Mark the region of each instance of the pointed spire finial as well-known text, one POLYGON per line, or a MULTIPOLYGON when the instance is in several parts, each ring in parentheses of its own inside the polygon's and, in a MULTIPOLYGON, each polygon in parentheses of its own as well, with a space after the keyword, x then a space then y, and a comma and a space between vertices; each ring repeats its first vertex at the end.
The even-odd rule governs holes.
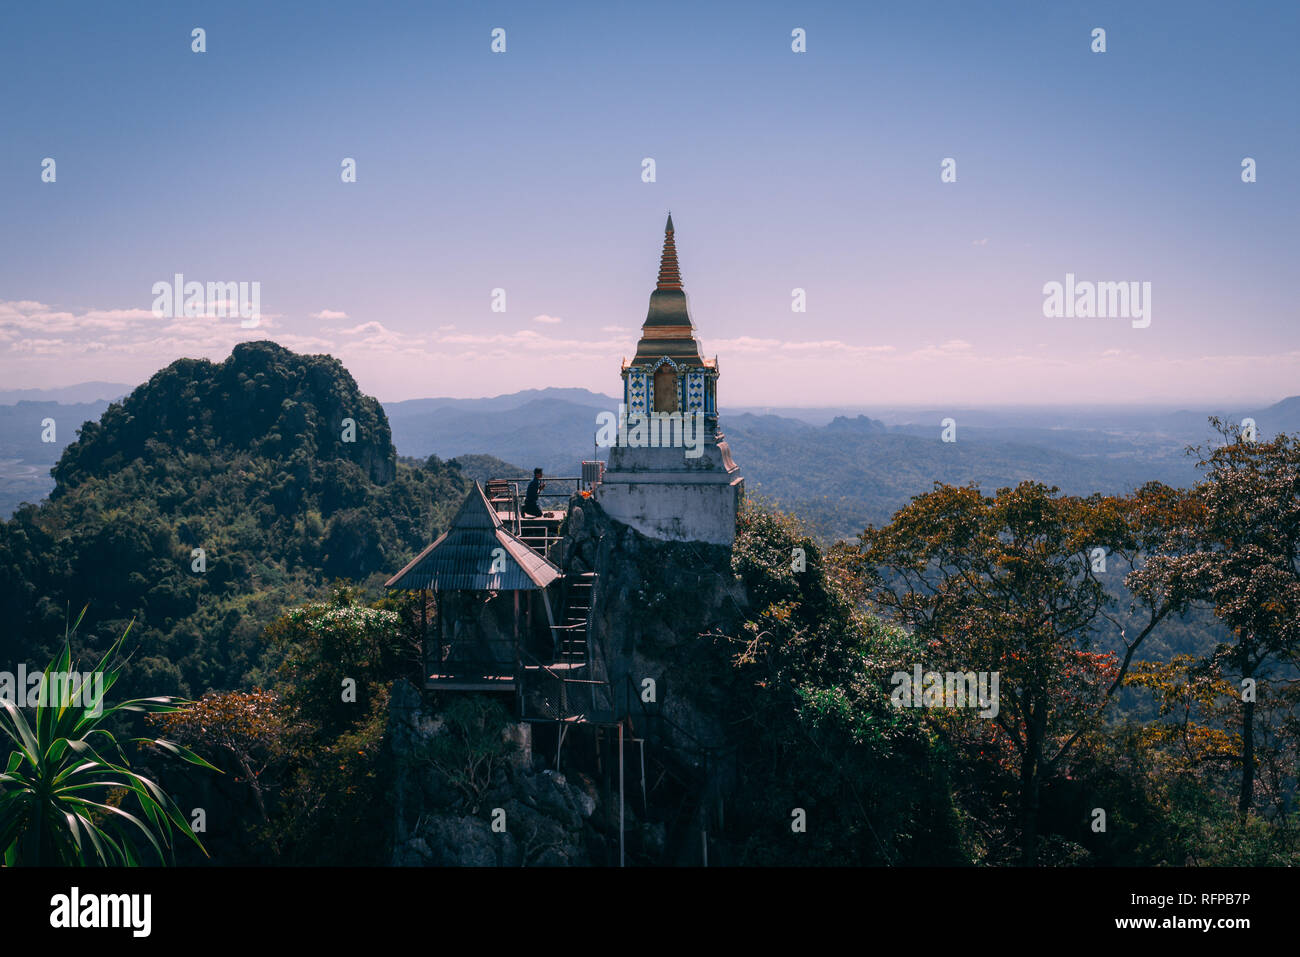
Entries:
POLYGON ((658 290, 670 289, 681 290, 683 287, 677 260, 673 235, 674 231, 670 211, 665 228, 665 237, 657 285, 658 290))

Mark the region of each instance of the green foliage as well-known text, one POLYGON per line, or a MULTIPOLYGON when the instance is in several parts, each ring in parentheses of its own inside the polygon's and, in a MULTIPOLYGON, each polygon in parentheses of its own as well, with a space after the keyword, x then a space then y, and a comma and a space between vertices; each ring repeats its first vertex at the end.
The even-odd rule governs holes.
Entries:
POLYGON ((299 723, 284 741, 287 772, 283 799, 270 827, 278 837, 286 863, 339 866, 381 865, 389 862, 391 815, 388 788, 391 777, 391 760, 387 752, 386 735, 389 695, 386 686, 375 690, 364 710, 359 710, 354 720, 333 739, 299 723))
POLYGON ((492 785, 494 772, 513 750, 513 745, 503 736, 509 715, 500 703, 482 695, 458 695, 449 697, 440 713, 443 727, 414 759, 418 762, 426 761, 436 768, 463 797, 469 813, 477 815, 482 797, 492 785))
POLYGON ((0 636, 0 658, 11 660, 56 652, 48 637, 62 627, 68 605, 88 602, 95 625, 78 640, 89 649, 102 649, 132 619, 139 648, 123 678, 126 688, 195 696, 212 689, 246 688, 269 681, 279 663, 275 648, 259 640, 264 625, 301 601, 327 595, 334 577, 365 583, 372 589, 440 533, 468 486, 458 469, 435 458, 417 467, 396 463, 383 410, 362 394, 336 359, 297 355, 267 342, 239 345, 224 363, 178 360, 84 428, 55 468, 58 485, 50 500, 0 524, 0 613, 9 626, 0 636), (356 442, 342 441, 342 418, 356 420, 356 442), (206 571, 194 571, 194 548, 203 548, 206 571))
POLYGON ((728 831, 745 835, 738 863, 791 864, 911 864, 960 863, 968 860, 940 748, 914 715, 891 707, 887 679, 914 646, 906 634, 856 611, 840 581, 844 569, 828 567, 815 543, 790 516, 749 504, 741 515, 732 563, 756 606, 738 632, 713 634, 714 673, 709 680, 725 707, 724 719, 736 732, 737 806, 728 808, 728 831), (815 824, 805 833, 793 833, 789 814, 800 807, 815 824), (791 555, 794 548, 804 548, 806 571, 794 571, 791 555))
MULTIPOLYGON (((144 862, 137 841, 152 851, 155 863, 168 863, 174 833, 182 833, 202 851, 202 846, 175 802, 151 777, 133 770, 123 748, 105 724, 118 713, 163 713, 179 711, 183 703, 167 697, 129 700, 107 706, 106 697, 121 675, 121 666, 111 664, 126 637, 126 631, 90 672, 82 673, 69 686, 58 679, 74 674, 69 644, 45 669, 32 723, 14 701, 0 699, 0 728, 15 746, 0 777, 0 852, 6 865, 136 865, 144 862), (134 803, 135 814, 123 807, 124 798, 134 803)), ((210 770, 217 770, 185 747, 165 739, 140 737, 130 743, 148 745, 210 770)))
MULTIPOLYGON (((137 460, 157 466, 176 454, 210 456, 215 452, 248 452, 254 457, 284 461, 299 485, 307 478, 311 462, 339 459, 355 462, 377 483, 392 479, 394 455, 388 423, 377 401, 361 395, 343 365, 331 356, 301 356, 267 340, 237 344, 228 360, 217 365, 206 360, 184 359, 174 362, 121 402, 110 405, 98 423, 87 423, 52 471, 58 484, 53 496, 65 494, 85 481, 116 471, 137 460), (342 441, 343 419, 355 421, 356 441, 342 441)), ((294 489, 284 491, 292 502, 294 489)))
MULTIPOLYGON (((1170 535, 1189 543, 1177 553, 1154 555, 1145 567, 1129 577, 1141 587, 1160 589, 1208 603, 1232 635, 1212 653, 1215 664, 1243 679, 1264 681, 1279 669, 1292 674, 1300 654, 1300 440, 1282 433, 1268 442, 1243 437, 1239 427, 1212 419, 1225 442, 1210 449, 1197 449, 1206 478, 1195 486, 1188 506, 1172 525, 1170 535)), ((1244 823, 1256 805, 1256 701, 1243 694, 1238 704, 1241 735, 1241 770, 1237 809, 1244 823)))
MULTIPOLYGON (((926 662, 940 671, 997 673, 1000 677, 1000 711, 991 720, 972 722, 949 716, 933 717, 963 749, 994 757, 987 789, 1015 794, 1022 861, 1036 864, 1044 787, 1059 775, 1080 737, 1098 725, 1133 656, 1160 621, 1186 604, 1182 594, 1158 588, 1135 591, 1144 612, 1134 633, 1123 636, 1121 657, 1092 651, 1094 628, 1106 622, 1113 599, 1103 586, 1089 555, 1096 544, 1130 561, 1141 551, 1170 544, 1164 531, 1167 517, 1182 506, 1185 495, 1154 484, 1126 498, 1063 496, 1042 484, 1027 482, 986 497, 973 487, 940 486, 915 498, 882 529, 870 527, 861 536, 865 594, 925 642, 926 662)), ((980 811, 992 814, 1004 801, 999 797, 980 811)))
POLYGON ((381 863, 387 836, 383 820, 384 717, 388 683, 397 675, 419 673, 412 646, 417 616, 408 597, 385 596, 376 608, 365 605, 380 583, 439 534, 468 487, 459 469, 434 457, 420 463, 396 462, 384 412, 330 356, 299 356, 269 342, 241 344, 223 363, 189 360, 175 362, 82 429, 54 469, 58 485, 50 500, 0 525, 0 610, 9 626, 0 636, 0 659, 56 653, 46 636, 63 623, 70 602, 89 602, 95 626, 72 639, 73 649, 104 649, 132 619, 138 650, 121 673, 119 688, 185 696, 275 684, 274 694, 247 691, 205 695, 193 722, 176 718, 171 730, 229 772, 211 780, 160 772, 225 825, 214 835, 225 863, 277 860, 295 863, 381 863), (356 703, 341 700, 343 677, 357 681, 356 703), (355 441, 345 441, 343 419, 353 419, 355 441), (196 571, 194 550, 202 548, 206 570, 196 571))
POLYGON ((389 597, 373 605, 364 605, 356 588, 337 584, 328 600, 293 608, 266 629, 265 639, 282 659, 274 692, 224 692, 208 695, 183 714, 161 719, 169 732, 229 771, 233 786, 194 795, 194 801, 234 825, 222 829, 220 850, 222 863, 276 862, 289 864, 372 865, 386 863, 389 838, 387 787, 391 777, 386 743, 389 685, 398 674, 410 677, 419 626, 408 597, 389 597))
MULTIPOLYGON (((413 616, 394 609, 364 605, 355 589, 338 585, 328 601, 297 607, 266 629, 266 641, 279 648, 283 661, 278 673, 279 706, 287 731, 281 743, 284 766, 284 799, 274 817, 274 827, 289 861, 320 864, 381 863, 388 838, 385 814, 387 753, 384 748, 389 687, 396 676, 417 677, 422 664, 413 616)), ((380 604, 403 606, 401 600, 390 598, 380 604)))
POLYGON ((399 674, 418 675, 419 649, 413 638, 399 627, 398 613, 369 607, 359 602, 356 590, 338 585, 329 601, 313 603, 293 609, 266 629, 265 640, 278 648, 283 661, 278 673, 281 696, 288 711, 322 738, 333 737, 356 722, 358 709, 366 710, 378 694, 399 674), (356 702, 344 700, 344 681, 354 682, 356 702))

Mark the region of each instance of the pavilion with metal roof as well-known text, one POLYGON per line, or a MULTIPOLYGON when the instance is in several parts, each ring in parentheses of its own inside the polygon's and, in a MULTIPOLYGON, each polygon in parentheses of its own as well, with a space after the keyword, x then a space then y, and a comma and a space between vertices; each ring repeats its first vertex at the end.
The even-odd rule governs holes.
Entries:
POLYGON ((518 691, 523 671, 522 657, 553 658, 556 638, 548 587, 563 578, 560 568, 506 528, 477 481, 454 516, 448 529, 385 584, 387 588, 433 593, 435 604, 435 634, 431 649, 426 641, 426 661, 430 672, 425 687, 446 690, 485 690, 518 691))
POLYGON ((507 529, 476 480, 473 489, 452 519, 449 529, 386 583, 387 588, 441 591, 461 590, 484 591, 507 591, 544 589, 561 576, 560 569, 507 529))

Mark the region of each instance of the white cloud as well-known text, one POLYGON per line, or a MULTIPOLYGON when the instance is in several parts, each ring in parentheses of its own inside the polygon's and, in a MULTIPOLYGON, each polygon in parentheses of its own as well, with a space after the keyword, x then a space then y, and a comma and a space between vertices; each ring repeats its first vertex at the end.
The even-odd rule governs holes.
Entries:
POLYGON ((238 316, 220 317, 211 312, 202 316, 155 317, 150 309, 85 309, 74 311, 30 300, 0 302, 0 379, 7 381, 69 381, 69 377, 100 378, 146 376, 180 357, 223 359, 238 342, 268 337, 272 331, 284 346, 302 351, 318 351, 334 344, 318 337, 299 336, 278 330, 279 314, 262 314, 256 327, 244 328, 238 316))
POLYGON ((378 333, 387 333, 388 331, 382 324, 376 321, 369 321, 347 329, 340 330, 340 334, 345 335, 358 335, 378 333))
POLYGON ((533 316, 532 321, 535 322, 545 324, 558 324, 563 321, 560 317, 556 317, 544 314, 533 316))
MULTIPOLYGON (((513 332, 486 327, 477 321, 413 327, 409 333, 372 320, 329 329, 304 318, 292 321, 264 315, 258 327, 244 330, 238 317, 153 317, 148 309, 71 308, 32 301, 0 301, 0 380, 15 388, 42 387, 88 380, 141 381, 181 356, 223 360, 238 342, 267 338, 297 352, 334 354, 375 395, 488 394, 496 381, 519 388, 574 384, 603 391, 618 383, 618 366, 633 330, 615 325, 600 327, 600 335, 563 335, 556 324, 533 323, 513 332)), ((1294 395, 1300 376, 1300 351, 1262 355, 1193 355, 1160 358, 1116 348, 1047 353, 1047 344, 1011 344, 995 339, 951 339, 914 347, 835 339, 789 340, 777 337, 741 336, 704 340, 706 355, 719 357, 724 372, 719 391, 724 402, 746 405, 770 394, 773 382, 784 382, 803 403, 862 402, 885 398, 892 402, 989 401, 1064 402, 1104 396, 1109 400, 1185 400, 1189 382, 1246 381, 1257 395, 1294 395)))
POLYGON ((405 350, 421 345, 425 340, 420 337, 411 337, 389 329, 377 321, 369 321, 347 329, 341 330, 338 335, 358 338, 345 344, 349 347, 366 346, 378 349, 397 350, 405 350))
POLYGON ((920 359, 949 358, 972 354, 973 346, 969 342, 959 339, 952 339, 937 345, 929 345, 913 351, 909 354, 911 358, 920 359))
POLYGON ((852 356, 859 357, 895 351, 894 347, 886 345, 854 345, 837 340, 796 341, 743 336, 731 339, 709 340, 709 353, 737 352, 750 353, 770 353, 776 355, 790 355, 794 354, 811 355, 820 353, 830 356, 852 356))
POLYGON ((346 312, 325 309, 318 312, 309 314, 310 318, 321 320, 336 320, 350 318, 346 312))

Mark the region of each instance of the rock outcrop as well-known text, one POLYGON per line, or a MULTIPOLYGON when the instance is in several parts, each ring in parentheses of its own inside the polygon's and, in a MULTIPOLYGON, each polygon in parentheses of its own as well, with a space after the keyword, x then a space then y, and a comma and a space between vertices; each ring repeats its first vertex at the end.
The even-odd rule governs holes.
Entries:
POLYGON ((693 679, 709 642, 703 635, 733 627, 748 605, 746 593, 731 568, 731 547, 700 542, 674 542, 652 539, 609 517, 595 501, 578 496, 571 501, 558 561, 568 574, 596 572, 589 640, 592 646, 593 678, 608 683, 608 690, 596 689, 594 710, 648 712, 660 718, 654 730, 665 738, 664 743, 687 749, 688 743, 725 746, 723 729, 712 716, 716 711, 708 685, 693 679), (653 701, 645 701, 647 679, 653 681, 653 701))
POLYGON ((547 866, 591 864, 589 845, 594 836, 589 823, 598 806, 598 793, 591 781, 536 766, 529 745, 528 727, 510 723, 501 729, 505 747, 502 761, 490 770, 488 783, 478 799, 470 802, 438 764, 424 757, 438 737, 454 733, 411 684, 399 679, 394 685, 390 708, 389 741, 397 760, 394 785, 396 832, 392 864, 399 866, 547 866))
MULTIPOLYGON (((620 823, 615 726, 622 718, 627 751, 621 821, 627 850, 640 863, 697 863, 716 806, 734 785, 735 770, 715 686, 707 677, 718 656, 711 634, 735 631, 749 601, 733 570, 728 546, 655 540, 609 517, 595 500, 574 496, 562 536, 550 556, 571 576, 596 573, 588 635, 591 667, 580 672, 584 680, 565 685, 565 714, 586 716, 588 724, 566 724, 560 774, 554 768, 558 724, 508 724, 500 733, 512 737, 512 746, 473 799, 425 754, 452 730, 437 709, 404 681, 394 685, 388 735, 396 758, 394 863, 401 865, 576 865, 616 863, 620 823), (532 754, 533 730, 546 739, 545 753, 532 754), (504 812, 505 829, 492 830, 493 815, 504 812)), ((557 714, 559 680, 535 674, 525 693, 530 716, 557 714)))
POLYGON ((248 453, 280 462, 300 484, 308 483, 312 465, 338 460, 355 463, 370 482, 383 485, 393 481, 397 464, 389 424, 380 402, 363 394, 340 360, 324 355, 300 355, 266 340, 238 343, 224 362, 179 358, 106 410, 99 421, 83 424, 78 439, 67 446, 53 471, 60 494, 94 476, 117 470, 135 461, 152 462, 182 453, 200 455, 248 453))

